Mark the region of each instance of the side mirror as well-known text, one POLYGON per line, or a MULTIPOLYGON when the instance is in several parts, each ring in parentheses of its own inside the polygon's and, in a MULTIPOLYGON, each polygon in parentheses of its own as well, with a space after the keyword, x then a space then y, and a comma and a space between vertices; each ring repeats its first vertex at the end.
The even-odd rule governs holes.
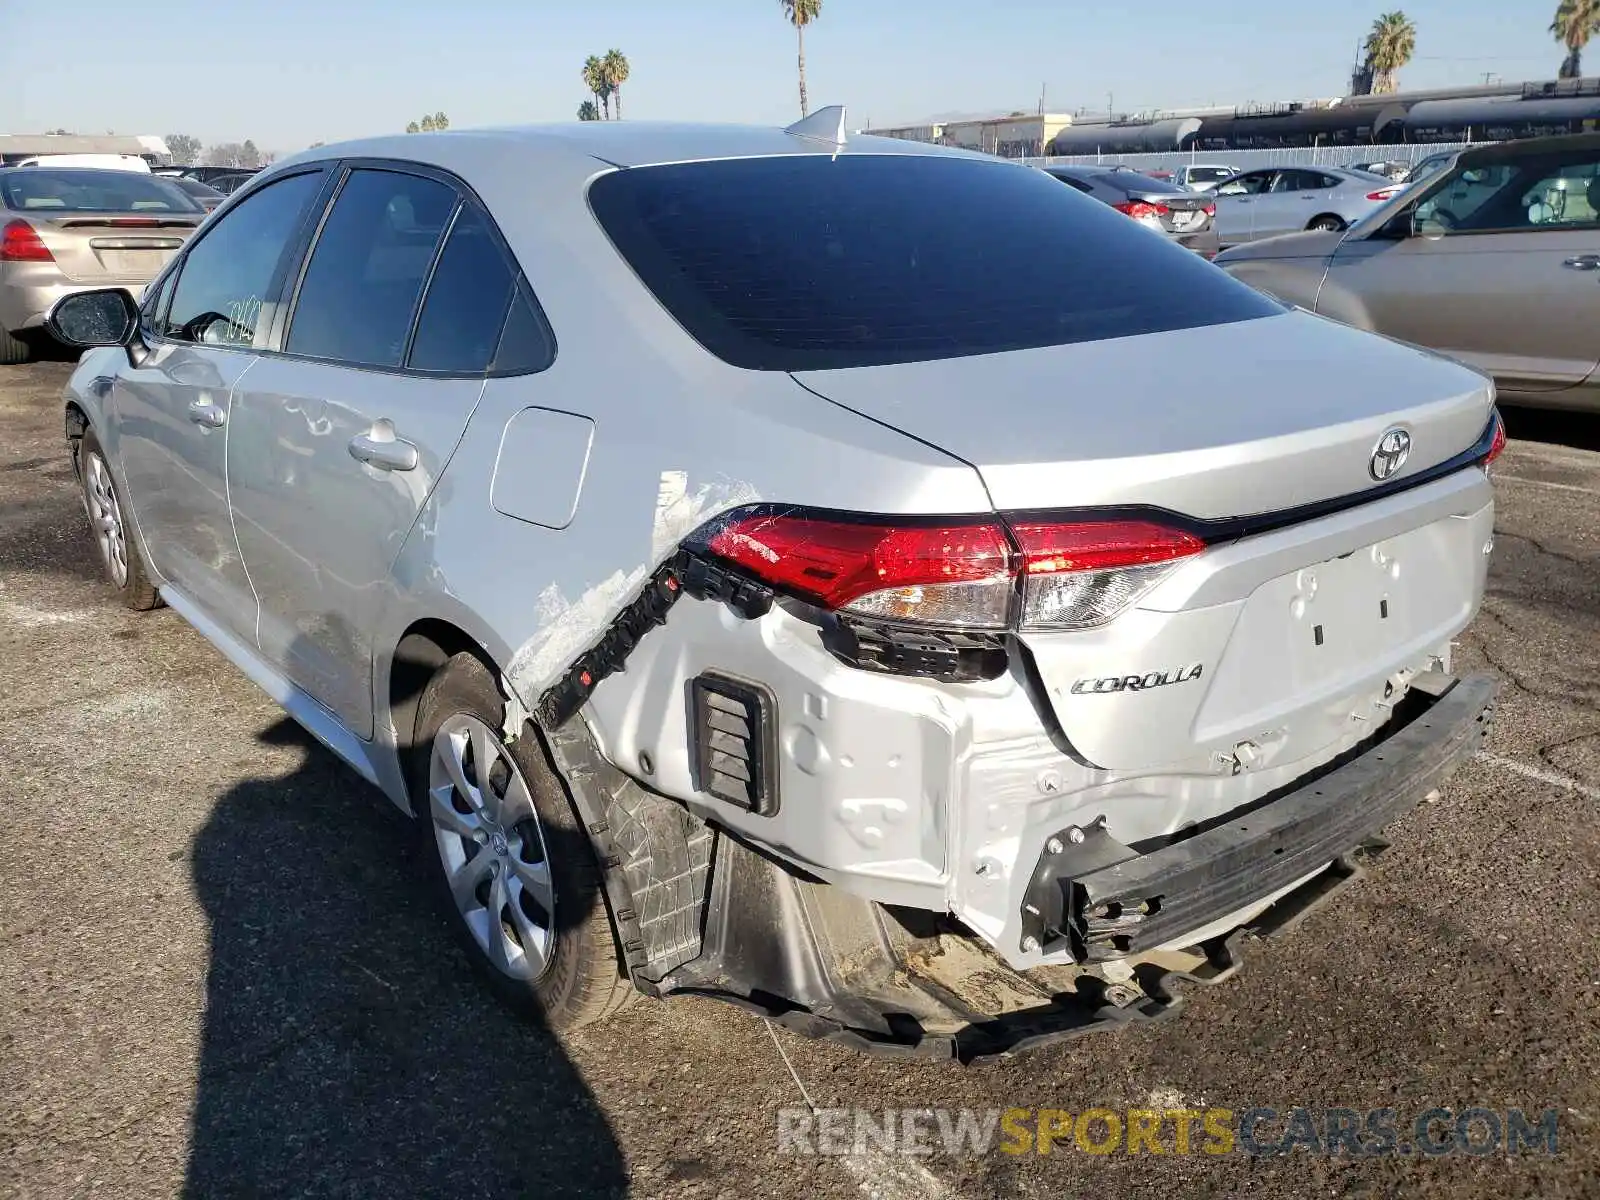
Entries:
POLYGON ((58 301, 47 316, 46 329, 57 341, 75 348, 126 346, 132 351, 138 339, 139 311, 131 295, 126 290, 111 288, 74 293, 58 301))

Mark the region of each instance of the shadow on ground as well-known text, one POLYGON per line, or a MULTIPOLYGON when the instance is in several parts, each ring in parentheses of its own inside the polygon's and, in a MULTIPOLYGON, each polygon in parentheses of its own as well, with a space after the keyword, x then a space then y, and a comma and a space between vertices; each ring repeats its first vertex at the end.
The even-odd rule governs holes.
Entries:
POLYGON ((407 823, 384 813, 388 802, 287 719, 262 734, 263 741, 300 750, 302 763, 285 777, 240 782, 221 799, 194 845, 193 877, 211 926, 211 958, 187 1191, 192 1196, 619 1196, 626 1191, 626 1170, 608 1122, 553 1035, 509 1015, 473 977, 411 859, 407 823))

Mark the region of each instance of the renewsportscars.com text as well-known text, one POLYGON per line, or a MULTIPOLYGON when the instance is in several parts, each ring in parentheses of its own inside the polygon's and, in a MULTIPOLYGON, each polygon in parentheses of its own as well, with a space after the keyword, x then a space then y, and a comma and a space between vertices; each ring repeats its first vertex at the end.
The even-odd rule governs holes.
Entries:
POLYGON ((1296 1153, 1369 1157, 1418 1154, 1423 1156, 1557 1154, 1558 1145, 1557 1109, 1528 1114, 1519 1109, 1431 1108, 1404 1115, 1391 1108, 1372 1109, 1257 1106, 1245 1109, 1056 1109, 1052 1108, 968 1109, 779 1109, 776 1117, 779 1153, 836 1156, 872 1154, 975 1156, 993 1152, 1017 1155, 1061 1153, 1215 1155, 1242 1153, 1262 1157, 1296 1153))

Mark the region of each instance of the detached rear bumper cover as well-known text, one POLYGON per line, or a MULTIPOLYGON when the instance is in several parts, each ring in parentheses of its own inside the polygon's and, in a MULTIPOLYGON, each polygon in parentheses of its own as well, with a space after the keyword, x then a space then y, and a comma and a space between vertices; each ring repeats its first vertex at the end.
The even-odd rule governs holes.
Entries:
POLYGON ((1141 855, 1110 840, 1086 839, 1039 868, 1037 896, 1056 895, 1054 940, 1072 940, 1079 964, 1016 972, 978 940, 936 914, 890 909, 809 879, 724 834, 714 839, 700 944, 660 965, 633 964, 636 983, 653 994, 700 994, 735 1002, 800 1032, 878 1051, 965 1060, 1023 1050, 1065 1037, 1167 1016, 1180 1006, 1179 984, 1219 980, 1236 968, 1238 943, 1246 933, 1266 934, 1290 925, 1359 874, 1356 860, 1386 847, 1377 834, 1445 780, 1482 745, 1498 684, 1486 676, 1441 681, 1437 695, 1413 694, 1411 719, 1349 760, 1292 790, 1177 843, 1141 855), (1218 921, 1262 903, 1290 887, 1243 928, 1223 929, 1192 954, 1160 948, 1187 945, 1218 921), (1135 961, 1134 979, 1112 985, 1091 972, 1094 960, 1125 957, 1135 961))
POLYGON ((1407 725, 1345 764, 1251 810, 1228 814, 1194 836, 1143 855, 1096 830, 1075 846, 1061 835, 1062 852, 1042 858, 1029 891, 1023 926, 1050 952, 1069 940, 1079 961, 1103 961, 1157 949, 1286 888, 1390 825, 1441 783, 1479 747, 1498 684, 1486 675, 1459 680, 1407 725))

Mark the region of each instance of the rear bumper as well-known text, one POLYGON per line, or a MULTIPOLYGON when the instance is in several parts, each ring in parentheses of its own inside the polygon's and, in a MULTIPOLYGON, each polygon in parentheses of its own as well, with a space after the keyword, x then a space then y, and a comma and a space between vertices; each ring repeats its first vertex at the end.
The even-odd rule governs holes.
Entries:
POLYGON ((805 1034, 877 1051, 967 1060, 1031 1048, 1060 1038, 1168 1016, 1181 1006, 1180 984, 1217 981, 1234 971, 1242 938, 1286 928, 1359 875, 1358 861, 1386 848, 1378 832, 1443 783, 1480 745, 1492 712, 1496 681, 1478 676, 1441 681, 1434 695, 1414 693, 1409 720, 1396 715, 1397 729, 1319 775, 1176 844, 1139 854, 1101 834, 1074 844, 1041 862, 1028 901, 1046 914, 1038 936, 1078 949, 1071 964, 1015 971, 978 938, 940 914, 887 908, 818 882, 722 834, 710 854, 703 937, 694 954, 663 971, 635 969, 635 981, 651 994, 699 994, 731 1001, 805 1034), (1128 965, 1115 972, 1098 964, 1115 957, 1128 965))
POLYGON ((1107 961, 1171 946, 1290 887, 1391 824, 1442 783, 1480 747, 1498 684, 1482 675, 1460 679, 1396 733, 1274 799, 1228 814, 1183 840, 1142 854, 1117 842, 1102 829, 1092 829, 1074 844, 1064 829, 1039 859, 1024 907, 1024 935, 1038 939, 1046 953, 1069 948, 1075 961, 1107 961))
POLYGON ((119 288, 128 292, 136 301, 141 297, 147 281, 111 280, 88 282, 67 281, 52 264, 12 264, 18 268, 39 266, 49 268, 35 276, 25 275, 19 271, 0 276, 0 328, 10 331, 41 329, 53 306, 68 295, 105 288, 119 288))

